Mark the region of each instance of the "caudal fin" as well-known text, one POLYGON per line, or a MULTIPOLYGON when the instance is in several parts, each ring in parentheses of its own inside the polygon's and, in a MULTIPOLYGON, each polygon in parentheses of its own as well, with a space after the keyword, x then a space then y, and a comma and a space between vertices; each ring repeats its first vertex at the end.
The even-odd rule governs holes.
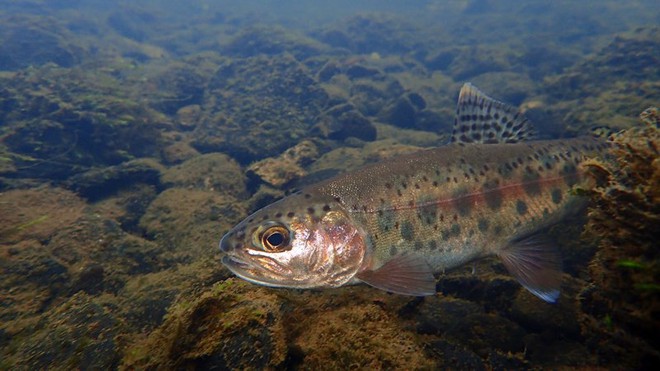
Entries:
POLYGON ((558 298, 560 293, 559 289, 560 287, 562 274, 560 264, 560 257, 555 247, 547 240, 537 235, 514 241, 505 248, 500 251, 498 255, 502 260, 507 269, 525 288, 538 297, 548 302, 555 302, 558 298))

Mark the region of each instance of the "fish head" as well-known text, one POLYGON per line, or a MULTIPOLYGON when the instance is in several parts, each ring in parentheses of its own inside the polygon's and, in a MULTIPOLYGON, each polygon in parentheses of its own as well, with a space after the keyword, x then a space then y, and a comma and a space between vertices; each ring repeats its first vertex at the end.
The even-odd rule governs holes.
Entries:
POLYGON ((255 212, 232 229, 220 240, 220 249, 223 254, 222 261, 234 274, 250 282, 275 287, 304 288, 339 287, 351 281, 363 264, 367 250, 365 233, 353 223, 348 212, 337 201, 320 196, 316 197, 308 193, 292 195, 255 212))

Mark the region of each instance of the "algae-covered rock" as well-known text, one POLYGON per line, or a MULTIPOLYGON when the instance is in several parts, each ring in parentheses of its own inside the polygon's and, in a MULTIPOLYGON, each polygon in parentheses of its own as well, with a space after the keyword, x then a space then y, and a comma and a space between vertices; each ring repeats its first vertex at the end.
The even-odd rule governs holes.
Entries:
POLYGON ((200 155, 200 153, 196 150, 188 143, 184 141, 177 141, 173 143, 164 147, 161 151, 161 156, 164 163, 168 165, 172 165, 179 164, 187 160, 189 160, 200 155))
POLYGON ((60 229, 71 224, 82 215, 85 205, 83 201, 73 193, 59 188, 42 187, 37 189, 19 190, 13 190, 0 193, 0 244, 7 245, 26 240, 46 241, 60 229))
POLYGON ((87 53, 81 44, 75 40, 75 36, 54 18, 33 16, 12 16, 3 13, 0 17, 0 70, 14 70, 31 66, 38 66, 48 63, 54 63, 62 67, 71 67, 81 62, 87 53))
POLYGON ((122 367, 128 368, 179 369, 200 368, 236 369, 255 368, 261 369, 274 368, 283 365, 287 355, 285 336, 287 324, 283 320, 278 297, 271 291, 262 287, 255 287, 234 278, 216 285, 196 299, 181 301, 171 307, 162 326, 157 329, 144 341, 130 346, 122 363, 122 367))
POLYGON ((228 61, 221 65, 209 84, 205 101, 203 106, 208 116, 194 131, 193 146, 202 152, 217 152, 232 153, 233 157, 243 164, 278 154, 297 143, 308 135, 308 131, 325 105, 328 97, 324 90, 318 86, 310 72, 292 56, 288 54, 273 56, 259 56, 228 61))
POLYGON ((123 189, 134 187, 138 184, 144 184, 156 187, 160 186, 160 174, 162 170, 162 166, 156 162, 150 159, 140 159, 138 160, 128 161, 119 165, 95 169, 70 177, 66 182, 66 186, 80 195, 92 201, 95 201, 113 194, 123 189))
POLYGON ((305 140, 295 146, 290 148, 276 158, 268 158, 257 162, 249 166, 247 170, 248 176, 255 178, 255 177, 268 184, 275 187, 280 187, 306 175, 307 171, 303 168, 318 157, 318 148, 313 142, 305 140))
POLYGON ((432 358, 425 354, 423 345, 412 332, 404 331, 398 321, 395 312, 382 310, 376 303, 355 303, 351 305, 344 305, 317 312, 314 323, 308 323, 298 334, 295 344, 304 355, 303 365, 312 369, 347 369, 351 368, 378 369, 388 368, 397 369, 433 369, 436 364, 432 358))
POLYGON ((94 167, 114 165, 140 157, 157 157, 162 138, 158 125, 167 121, 161 115, 135 100, 131 99, 132 92, 107 71, 102 72, 86 70, 78 67, 67 69, 47 65, 40 68, 30 69, 22 73, 0 76, 0 85, 8 87, 0 94, 11 102, 11 109, 0 110, 0 119, 3 123, 2 139, 17 171, 13 172, 12 177, 61 180, 94 167))
POLYGON ((211 153, 203 155, 197 156, 190 159, 165 171, 162 178, 163 183, 168 186, 172 186, 181 188, 213 191, 238 198, 242 198, 246 196, 246 178, 240 166, 230 157, 225 154, 219 153, 211 153))
POLYGON ((159 258, 172 264, 176 262, 189 262, 216 254, 218 242, 222 235, 240 219, 246 215, 245 209, 234 197, 216 192, 196 189, 185 189, 175 187, 163 191, 150 205, 140 221, 140 225, 148 236, 164 249, 164 253, 159 258))
POLYGON ((126 281, 126 285, 117 293, 118 308, 121 316, 131 328, 140 331, 151 331, 160 326, 170 306, 179 298, 185 298, 191 300, 201 294, 216 282, 223 281, 229 277, 229 273, 219 261, 212 259, 200 259, 190 264, 179 265, 157 272, 135 275, 126 281))
POLYGON ((660 58, 660 29, 656 26, 639 28, 633 31, 616 35, 610 43, 596 53, 580 61, 560 75, 548 79, 548 83, 545 88, 550 97, 559 101, 554 108, 563 114, 563 120, 569 127, 569 132, 585 134, 595 125, 604 126, 617 130, 633 127, 636 123, 634 117, 645 108, 657 104, 657 98, 660 94, 660 70, 656 67, 660 58))
POLYGON ((376 139, 376 129, 370 121, 366 118, 350 104, 347 103, 334 106, 322 114, 318 119, 313 129, 313 133, 318 134, 322 137, 334 140, 344 140, 349 137, 353 137, 367 141, 371 141, 376 139))
POLYGON ((302 34, 289 29, 272 26, 253 26, 244 29, 231 39, 222 49, 229 54, 240 57, 252 57, 260 55, 276 55, 284 53, 290 53, 299 60, 303 60, 312 56, 323 54, 328 48, 327 46, 302 34))
POLYGON ((87 294, 80 292, 58 306, 53 310, 42 316, 30 331, 30 336, 25 336, 19 333, 14 335, 6 352, 2 352, 4 357, 1 366, 10 368, 41 369, 49 368, 68 369, 74 368, 89 369, 112 369, 118 366, 120 359, 120 352, 116 337, 122 332, 122 324, 111 312, 103 302, 96 301, 87 294))
POLYGON ((366 14, 351 17, 337 25, 319 32, 318 38, 329 45, 350 50, 358 54, 366 54, 374 52, 385 54, 402 54, 422 45, 415 33, 419 31, 418 26, 411 23, 406 19, 380 14, 366 14))
POLYGON ((600 182, 599 186, 588 192, 593 202, 589 212, 587 228, 588 233, 599 240, 600 248, 590 265, 590 274, 594 284, 584 290, 582 304, 584 315, 582 322, 585 334, 589 339, 591 346, 607 347, 607 359, 624 367, 646 367, 660 360, 658 334, 660 327, 658 316, 658 304, 660 300, 660 259, 658 245, 660 238, 660 161, 660 115, 657 108, 649 108, 642 115, 645 127, 631 129, 613 137, 612 160, 608 162, 593 161, 587 166, 600 182))

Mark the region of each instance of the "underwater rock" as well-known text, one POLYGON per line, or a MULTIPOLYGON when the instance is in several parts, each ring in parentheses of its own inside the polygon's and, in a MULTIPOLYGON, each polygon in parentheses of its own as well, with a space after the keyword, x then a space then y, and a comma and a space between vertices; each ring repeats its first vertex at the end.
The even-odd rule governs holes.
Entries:
POLYGON ((324 138, 335 140, 344 140, 349 137, 353 137, 367 141, 372 141, 376 139, 377 132, 373 124, 358 111, 357 111, 353 105, 349 103, 337 105, 320 115, 312 130, 312 134, 317 134, 324 138))
POLYGON ((422 45, 419 39, 418 26, 410 23, 408 19, 394 17, 381 14, 366 14, 351 17, 330 29, 323 30, 316 35, 318 39, 331 46, 348 49, 357 54, 368 54, 374 52, 385 54, 404 54, 422 45))
POLYGON ((326 104, 329 96, 318 84, 305 66, 296 61, 289 53, 275 56, 260 56, 228 61, 221 66, 209 84, 204 107, 209 116, 194 129, 192 145, 201 152, 219 152, 230 153, 240 164, 247 164, 260 159, 277 155, 288 148, 293 146, 308 135, 309 130, 326 104))
POLYGON ((140 9, 136 6, 128 7, 124 6, 120 11, 117 11, 109 15, 107 19, 107 23, 114 31, 127 38, 138 41, 144 41, 154 30, 154 26, 157 20, 157 16, 149 11, 140 9))
POLYGON ((47 241, 59 230, 74 223, 82 215, 86 204, 77 195, 64 189, 44 186, 36 189, 12 190, 0 193, 0 245, 9 245, 28 240, 47 241))
POLYGON ((579 286, 575 279, 564 279, 562 286, 562 297, 555 303, 551 306, 544 302, 540 301, 526 290, 519 290, 515 296, 511 305, 510 318, 520 324, 529 332, 537 332, 550 331, 561 334, 562 340, 575 339, 580 339, 580 326, 578 320, 578 310, 577 305, 574 299, 577 293, 575 287, 579 286))
MULTIPOLYGON (((474 77, 470 80, 474 85, 479 87, 483 91, 489 91, 496 92, 498 100, 517 107, 521 105, 528 95, 536 90, 536 86, 533 80, 523 73, 509 72, 487 72, 474 77)), ((558 126, 560 122, 554 124, 558 126)))
MULTIPOLYGON (((456 81, 469 81, 476 76, 490 72, 508 71, 516 58, 516 51, 513 49, 506 49, 501 47, 488 45, 477 45, 468 47, 451 47, 451 51, 455 56, 444 72, 456 81)), ((503 89, 497 89, 495 92, 501 91, 503 89)))
POLYGON ((161 180, 165 186, 199 190, 214 191, 240 199, 247 196, 246 185, 246 177, 238 163, 228 156, 222 153, 208 153, 210 154, 200 155, 192 158, 163 172, 161 180))
POLYGON ((307 174, 305 167, 318 158, 319 155, 317 146, 311 141, 305 140, 295 146, 288 149, 276 158, 268 158, 257 162, 249 166, 247 170, 248 177, 257 178, 266 183, 277 188, 285 185, 307 174))
POLYGON ((195 157, 200 156, 200 153, 196 150, 188 143, 184 141, 177 141, 173 143, 164 147, 161 151, 161 155, 163 162, 168 165, 172 165, 179 164, 187 160, 189 160, 195 157))
POLYGON ((653 107, 646 110, 641 116, 644 126, 631 129, 613 136, 612 159, 606 162, 594 161, 586 165, 600 185, 587 192, 593 202, 588 214, 587 233, 598 239, 600 247, 590 265, 590 275, 594 284, 583 291, 581 304, 585 315, 581 318, 583 333, 587 338, 591 347, 598 346, 601 351, 607 345, 607 359, 622 367, 645 368, 660 361, 660 343, 657 335, 660 330, 660 322, 658 318, 658 304, 660 300, 660 287, 658 283, 660 272, 658 242, 660 238, 660 165, 660 114, 658 108, 653 107))
POLYGON ((385 108, 381 118, 383 122, 404 128, 414 128, 416 125, 416 108, 408 97, 401 97, 388 107, 385 108))
POLYGON ((88 171, 84 173, 72 176, 65 183, 66 187, 74 191, 78 194, 92 201, 99 200, 115 193, 122 189, 134 186, 141 183, 158 187, 160 184, 160 175, 162 170, 162 166, 156 162, 150 159, 140 159, 126 162, 116 166, 112 166, 88 171))
POLYGON ((131 345, 122 363, 123 368, 177 369, 194 368, 243 369, 247 368, 268 369, 282 366, 287 356, 287 347, 285 339, 285 327, 278 297, 270 290, 233 279, 217 284, 197 298, 181 301, 171 307, 162 326, 157 329, 144 341, 131 345))
POLYGON ((409 300, 398 300, 401 298, 382 298, 366 289, 343 293, 351 300, 338 296, 312 297, 305 301, 307 307, 314 308, 313 316, 292 325, 296 338, 292 341, 300 366, 312 369, 433 369, 437 367, 437 363, 433 356, 425 352, 426 346, 419 336, 402 325, 395 309, 391 308, 409 300))
POLYGON ((435 296, 426 298, 416 314, 416 320, 418 324, 418 333, 438 334, 447 339, 467 346, 476 353, 484 357, 483 349, 497 349, 504 352, 518 353, 524 350, 523 338, 526 333, 518 324, 498 315, 485 313, 480 305, 473 302, 447 297, 439 297, 435 296))
POLYGON ((0 70, 16 70, 31 66, 40 66, 51 62, 62 67, 71 67, 81 62, 85 58, 86 53, 82 46, 75 41, 75 36, 54 19, 50 17, 26 16, 11 16, 7 14, 0 17, 0 70))
POLYGON ((179 265, 157 272, 136 275, 128 279, 125 285, 117 295, 118 307, 126 324, 136 331, 150 331, 161 325, 168 310, 177 298, 194 298, 216 282, 226 280, 230 273, 213 259, 202 259, 191 264, 179 265))
POLYGON ((198 104, 193 104, 191 105, 183 106, 176 111, 176 116, 177 120, 176 122, 178 126, 181 130, 186 131, 194 129, 194 128, 202 113, 201 108, 198 104))
POLYGON ((233 226, 237 220, 246 215, 246 211, 242 203, 230 195, 207 190, 189 189, 174 187, 161 192, 148 208, 146 212, 142 217, 139 224, 146 235, 153 239, 155 243, 163 249, 162 262, 170 265, 183 262, 187 263, 205 257, 209 257, 217 254, 217 246, 219 237, 233 226))
POLYGON ((328 49, 326 45, 293 30, 279 27, 269 26, 253 26, 244 29, 240 32, 228 43, 222 47, 223 51, 230 55, 244 58, 262 55, 277 55, 285 53, 289 53, 301 61, 310 57, 326 53, 328 49))
POLYGON ((9 346, 2 352, 3 358, 2 365, 11 368, 41 369, 48 368, 69 369, 73 368, 90 369, 113 369, 117 367, 121 358, 119 347, 116 338, 122 330, 122 322, 115 318, 103 302, 98 302, 84 292, 80 292, 59 305, 53 310, 44 314, 30 331, 30 336, 15 336, 9 346))
POLYGON ((446 134, 451 133, 451 130, 453 122, 453 112, 449 112, 446 110, 424 109, 416 113, 415 127, 420 130, 438 133, 442 133, 446 134))
POLYGON ((205 88, 211 75, 193 61, 186 63, 175 63, 168 65, 165 69, 149 79, 149 83, 154 84, 157 90, 150 96, 150 100, 154 108, 169 115, 177 115, 179 119, 179 126, 185 129, 191 128, 200 115, 200 109, 199 105, 203 103, 205 88))
MULTIPOLYGON (((99 291, 108 291, 113 292, 122 287, 127 275, 156 271, 164 268, 169 263, 162 255, 166 254, 167 248, 126 232, 119 223, 115 220, 90 212, 76 221, 75 225, 63 228, 52 236, 46 247, 50 254, 59 262, 65 265, 73 277, 73 281, 79 281, 81 276, 86 275, 85 268, 99 264, 103 266, 102 280, 98 282, 99 291)), ((74 290, 74 286, 70 284, 70 290, 74 290)))
POLYGON ((64 69, 48 65, 9 75, 0 75, 0 86, 12 87, 3 91, 0 95, 6 94, 12 108, 0 112, 0 119, 5 125, 3 142, 16 170, 12 177, 62 180, 91 168, 114 165, 140 157, 156 157, 163 138, 160 130, 167 121, 163 116, 140 102, 128 97, 133 93, 108 72, 90 71, 79 68, 64 69), (49 94, 44 94, 42 90, 47 87, 49 94))
POLYGON ((657 105, 660 94, 660 86, 657 82, 660 78, 660 71, 657 67, 660 56, 660 28, 655 26, 637 28, 633 31, 616 35, 608 45, 565 70, 561 75, 550 77, 544 89, 552 99, 558 102, 553 108, 559 113, 571 134, 589 134, 595 124, 616 131, 636 126, 635 118, 641 110, 647 107, 657 105))
POLYGON ((317 75, 320 82, 326 82, 336 75, 341 73, 342 71, 339 64, 335 61, 329 61, 320 69, 317 75))

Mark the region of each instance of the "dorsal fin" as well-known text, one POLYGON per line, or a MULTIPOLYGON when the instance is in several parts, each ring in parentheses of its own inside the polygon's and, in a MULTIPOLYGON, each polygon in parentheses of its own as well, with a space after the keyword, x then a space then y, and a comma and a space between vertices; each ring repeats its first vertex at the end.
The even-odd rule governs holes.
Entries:
POLYGON ((456 114, 451 142, 462 144, 485 143, 515 143, 527 140, 533 136, 533 128, 527 119, 516 108, 491 98, 469 83, 465 83, 461 89, 458 100, 456 114))

